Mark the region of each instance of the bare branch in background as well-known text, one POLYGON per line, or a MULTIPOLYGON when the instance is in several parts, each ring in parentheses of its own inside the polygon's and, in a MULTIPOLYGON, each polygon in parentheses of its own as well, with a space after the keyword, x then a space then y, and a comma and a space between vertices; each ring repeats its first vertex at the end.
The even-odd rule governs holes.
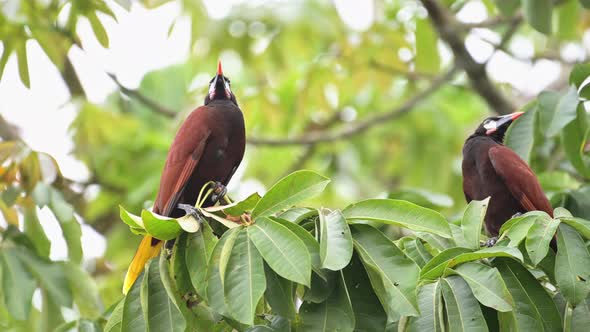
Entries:
POLYGON ((369 62, 369 66, 394 76, 403 76, 409 80, 430 79, 435 78, 435 75, 427 73, 423 73, 411 71, 407 71, 400 69, 378 62, 374 59, 369 62))
POLYGON ((453 66, 448 72, 433 79, 431 85, 427 88, 415 95, 400 106, 392 110, 385 112, 380 112, 351 124, 339 130, 331 131, 318 131, 306 133, 298 137, 283 139, 273 139, 249 137, 248 143, 254 145, 283 146, 298 145, 305 145, 319 143, 331 142, 351 137, 398 118, 409 112, 418 104, 424 101, 446 83, 450 81, 457 71, 457 67, 453 66))
POLYGON ((177 112, 167 108, 144 95, 137 90, 127 88, 119 81, 115 75, 111 73, 106 73, 114 82, 119 88, 121 92, 131 98, 135 99, 157 113, 172 118, 176 116, 177 112))
POLYGON ((454 54, 455 60, 458 66, 465 71, 473 88, 485 101, 493 111, 502 114, 507 114, 513 112, 516 107, 500 91, 489 78, 484 64, 478 64, 465 48, 464 32, 461 28, 462 26, 437 0, 420 0, 426 9, 433 24, 441 37, 449 46, 454 54))
POLYGON ((464 27, 469 29, 478 28, 494 28, 505 24, 509 24, 513 23, 517 21, 522 21, 523 17, 522 18, 522 13, 518 13, 513 16, 498 16, 490 18, 480 22, 474 23, 461 23, 464 27))

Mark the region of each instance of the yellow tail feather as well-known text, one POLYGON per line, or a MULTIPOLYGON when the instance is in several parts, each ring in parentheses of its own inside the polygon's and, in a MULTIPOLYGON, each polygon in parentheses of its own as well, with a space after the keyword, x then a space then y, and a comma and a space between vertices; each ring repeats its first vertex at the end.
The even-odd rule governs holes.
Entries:
POLYGON ((152 236, 145 236, 141 242, 133 259, 129 267, 124 281, 123 292, 125 296, 135 281, 143 270, 147 261, 152 258, 158 256, 161 247, 163 242, 159 241, 152 245, 152 236))

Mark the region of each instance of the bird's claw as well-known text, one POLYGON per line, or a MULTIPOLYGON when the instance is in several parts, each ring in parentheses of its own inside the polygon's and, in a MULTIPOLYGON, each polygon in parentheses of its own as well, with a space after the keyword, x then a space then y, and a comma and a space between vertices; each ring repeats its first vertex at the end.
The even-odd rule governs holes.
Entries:
POLYGON ((218 181, 213 185, 213 191, 211 197, 211 201, 215 204, 222 198, 227 194, 227 189, 225 185, 218 181))
POLYGON ((497 243, 498 239, 498 237, 494 237, 490 238, 481 245, 484 247, 492 247, 497 243))
POLYGON ((190 215, 196 219, 201 224, 204 220, 204 216, 197 208, 193 206, 188 204, 183 204, 181 203, 177 205, 178 208, 184 210, 186 214, 186 215, 190 215))

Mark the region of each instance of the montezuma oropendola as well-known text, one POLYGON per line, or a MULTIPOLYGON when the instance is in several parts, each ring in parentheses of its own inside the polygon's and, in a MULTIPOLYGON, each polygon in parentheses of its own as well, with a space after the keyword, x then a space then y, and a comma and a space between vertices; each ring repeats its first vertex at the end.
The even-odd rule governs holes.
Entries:
MULTIPOLYGON (((210 82, 208 93, 204 101, 204 105, 191 112, 179 129, 169 150, 161 177, 160 186, 152 211, 161 215, 172 217, 180 217, 186 214, 187 206, 194 206, 201 188, 209 181, 216 181, 222 189, 227 184, 242 160, 245 148, 245 132, 243 115, 231 90, 230 81, 222 72, 221 62, 219 62, 216 75, 210 82)), ((162 241, 145 235, 129 267, 124 283, 123 292, 127 293, 143 269, 146 262, 159 254, 162 241)), ((209 199, 204 206, 215 204, 214 199, 209 199)))
POLYGON ((467 138, 463 147, 463 160, 462 164, 463 182, 463 189, 467 202, 474 200, 482 200, 491 196, 485 217, 485 226, 488 233, 493 237, 497 236, 502 225, 516 214, 535 210, 544 211, 553 217, 553 210, 550 203, 544 193, 536 176, 527 164, 511 149, 503 145, 504 135, 510 124, 524 113, 518 112, 507 115, 491 117, 484 120, 472 135, 467 138))

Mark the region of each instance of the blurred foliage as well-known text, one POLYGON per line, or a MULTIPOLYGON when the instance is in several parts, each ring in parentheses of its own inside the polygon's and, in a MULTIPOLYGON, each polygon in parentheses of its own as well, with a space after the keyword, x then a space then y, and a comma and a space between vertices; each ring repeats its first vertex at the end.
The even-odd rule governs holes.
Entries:
MULTIPOLYGON (((399 116, 389 117, 356 134, 332 141, 308 144, 270 145, 256 142, 265 137, 285 141, 316 133, 327 134, 344 130, 374 115, 394 112, 421 91, 427 91, 440 76, 462 62, 452 56, 418 0, 375 1, 374 22, 366 31, 354 31, 343 22, 333 2, 325 0, 275 1, 237 4, 225 18, 211 19, 201 1, 179 0, 180 18, 189 17, 192 26, 189 61, 147 73, 135 91, 122 86, 99 105, 88 102, 67 54, 71 48, 84 48, 77 31, 78 21, 88 21, 99 44, 109 47, 109 36, 104 22, 137 5, 155 9, 172 1, 160 0, 29 0, 7 0, 0 3, 0 77, 11 55, 15 54, 22 83, 30 87, 27 44, 38 43, 64 79, 78 112, 70 127, 75 155, 90 170, 88 180, 78 184, 62 176, 55 161, 46 154, 32 151, 22 142, 2 142, 0 146, 0 206, 5 226, 0 231, 0 282, 0 330, 50 330, 68 320, 62 329, 99 329, 105 325, 102 302, 111 308, 105 312, 124 315, 120 292, 124 272, 138 242, 118 220, 118 203, 135 212, 149 207, 157 191, 161 169, 176 129, 190 111, 200 104, 218 58, 223 59, 245 118, 249 140, 242 179, 235 177, 234 183, 261 183, 265 187, 294 170, 307 167, 331 178, 333 183, 314 201, 317 206, 340 206, 369 197, 386 197, 408 200, 443 213, 451 220, 459 220, 464 209, 460 169, 462 142, 482 119, 494 111, 464 73, 465 68, 399 116), (107 237, 105 258, 84 262, 81 248, 79 219, 107 237), (44 231, 48 224, 38 216, 54 214, 68 246, 68 261, 50 261, 51 243, 44 231), (80 290, 89 298, 80 302, 80 290), (31 304, 34 291, 41 295, 31 304), (20 297, 10 296, 16 288, 20 297)), ((564 56, 568 48, 580 48, 587 53, 582 41, 590 24, 589 1, 443 0, 449 15, 461 18, 469 6, 482 6, 488 18, 478 23, 455 22, 463 37, 477 37, 500 53, 527 64, 548 60, 560 65, 562 76, 534 101, 509 83, 497 87, 506 97, 529 112, 511 127, 507 143, 531 164, 554 206, 565 206, 574 216, 590 219, 590 163, 588 159, 588 118, 584 103, 590 95, 588 64, 572 65, 587 59, 564 56), (517 49, 524 44, 532 46, 532 53, 525 56, 517 49)), ((446 302, 463 281, 446 277, 419 292, 418 302, 437 296, 446 302)), ((344 269, 341 278, 368 279, 356 269, 344 269)), ((418 248, 424 244, 418 239, 400 241, 400 249, 418 248)), ((396 226, 381 230, 396 238, 406 233, 396 226)), ((567 314, 584 315, 582 306, 565 308, 567 314)), ((511 270, 511 262, 497 265, 499 272, 511 270)), ((268 316, 270 324, 280 325, 282 320, 268 316)), ((158 268, 150 266, 146 284, 158 268)), ((251 193, 240 188, 236 194, 243 196, 251 193)), ((303 308, 317 313, 312 304, 303 308)), ((428 235, 418 234, 428 243, 428 235)), ((352 262, 360 263, 356 253, 352 262)), ((328 299, 339 303, 341 297, 328 299)))

